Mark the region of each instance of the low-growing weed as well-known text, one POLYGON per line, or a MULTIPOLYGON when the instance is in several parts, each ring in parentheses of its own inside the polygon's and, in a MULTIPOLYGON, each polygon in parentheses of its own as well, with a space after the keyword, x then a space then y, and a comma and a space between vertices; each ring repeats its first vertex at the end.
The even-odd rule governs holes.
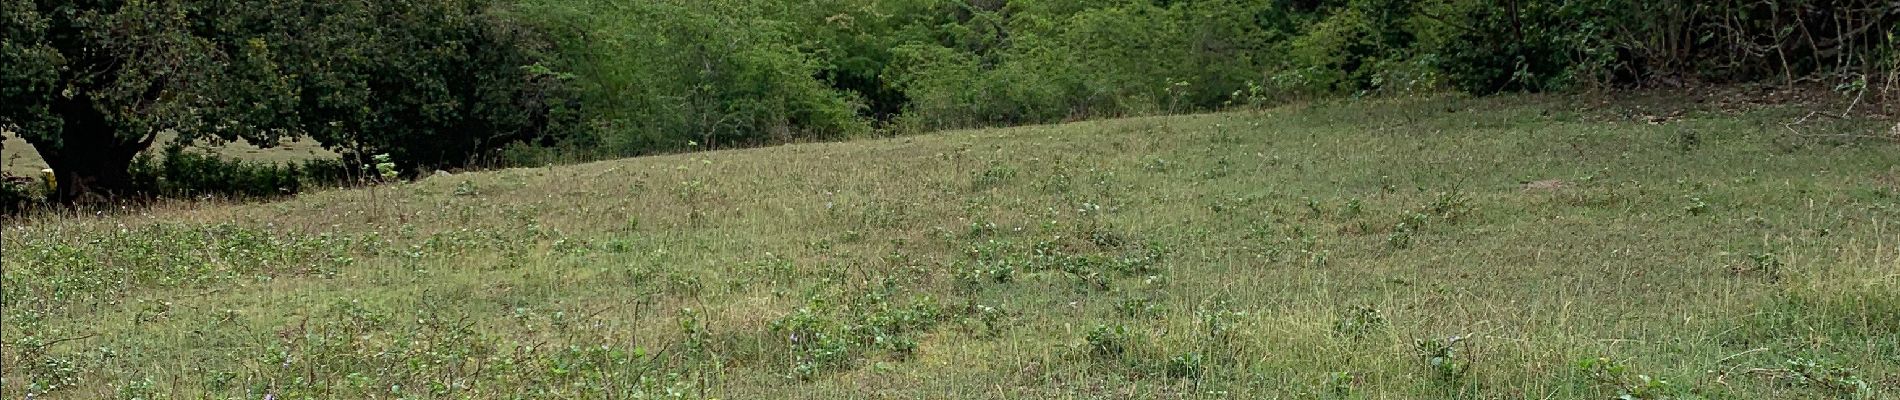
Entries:
POLYGON ((1834 364, 1822 359, 1797 358, 1790 359, 1785 362, 1786 378, 1794 383, 1811 388, 1836 398, 1849 399, 1872 399, 1875 394, 1874 388, 1853 369, 1834 364))
POLYGON ((1116 324, 1114 325, 1097 325, 1087 331, 1085 338, 1090 354, 1099 357, 1118 357, 1128 350, 1131 338, 1126 327, 1122 325, 1116 324))
POLYGON ((1416 354, 1429 374, 1435 382, 1448 385, 1457 385, 1463 382, 1469 369, 1468 359, 1462 355, 1459 346, 1466 338, 1459 336, 1452 336, 1445 339, 1417 339, 1414 343, 1416 354))
POLYGON ((1151 297, 1145 296, 1138 296, 1122 299, 1116 302, 1115 309, 1120 316, 1128 318, 1150 318, 1159 316, 1165 313, 1165 308, 1151 297))
POLYGON ((1383 314, 1377 309, 1369 305, 1357 305, 1348 308, 1337 317, 1333 330, 1335 336, 1354 339, 1362 338, 1383 331, 1389 324, 1383 314))
POLYGON ((1200 377, 1203 371, 1203 356, 1199 353, 1186 353, 1172 357, 1167 361, 1165 369, 1165 376, 1169 378, 1178 379, 1190 379, 1200 377))
POLYGON ((1578 363, 1578 368, 1598 384, 1614 389, 1618 394, 1617 400, 1652 400, 1673 399, 1689 393, 1686 389, 1675 384, 1668 380, 1631 372, 1625 364, 1605 357, 1584 359, 1578 363))

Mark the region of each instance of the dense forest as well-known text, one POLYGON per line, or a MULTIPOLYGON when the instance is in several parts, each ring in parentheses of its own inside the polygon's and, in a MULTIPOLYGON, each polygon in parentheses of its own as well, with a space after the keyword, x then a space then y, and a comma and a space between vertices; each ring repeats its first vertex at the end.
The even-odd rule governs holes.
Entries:
MULTIPOLYGON (((1256 106, 1294 99, 1452 91, 1481 95, 1503 92, 1591 91, 1738 83, 1823 87, 1867 103, 1892 103, 1900 67, 1900 3, 1878 0, 1665 1, 1487 0, 804 0, 771 2, 727 0, 356 0, 0 0, 0 129, 29 142, 58 174, 57 201, 139 196, 188 181, 184 156, 152 161, 149 149, 240 140, 267 145, 289 138, 311 139, 345 156, 343 160, 286 169, 297 176, 348 176, 375 162, 410 171, 540 162, 553 156, 592 158, 842 138, 866 135, 1256 106)), ((253 179, 281 192, 299 179, 253 179)))

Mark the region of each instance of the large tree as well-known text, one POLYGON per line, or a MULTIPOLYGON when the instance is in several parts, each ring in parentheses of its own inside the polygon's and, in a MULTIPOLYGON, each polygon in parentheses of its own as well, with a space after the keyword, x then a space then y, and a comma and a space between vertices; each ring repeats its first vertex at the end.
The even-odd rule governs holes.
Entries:
POLYGON ((0 126, 31 143, 56 174, 59 183, 56 199, 69 202, 90 194, 109 196, 123 193, 131 183, 128 168, 135 155, 151 146, 164 131, 179 134, 181 141, 210 136, 225 140, 241 138, 260 143, 272 143, 283 130, 255 129, 256 116, 277 114, 254 112, 268 109, 263 91, 285 86, 238 79, 275 76, 260 44, 220 35, 222 11, 203 2, 153 0, 0 0, 0 126))
POLYGON ((509 143, 547 139, 576 119, 563 75, 541 65, 539 34, 507 17, 507 11, 486 0, 377 0, 355 1, 277 0, 0 0, 0 132, 9 130, 31 143, 58 175, 57 200, 69 202, 94 195, 110 197, 130 191, 129 163, 167 131, 183 142, 240 140, 267 147, 289 136, 309 136, 333 150, 356 155, 387 153, 406 166, 449 167, 465 165, 509 143))
POLYGON ((441 168, 466 166, 509 143, 534 141, 549 145, 578 119, 565 76, 542 64, 550 45, 539 32, 511 17, 505 8, 489 0, 422 0, 414 1, 284 1, 288 8, 270 13, 287 16, 270 20, 281 37, 270 40, 283 67, 297 73, 292 85, 300 115, 292 126, 340 153, 358 155, 385 153, 406 166, 441 168))

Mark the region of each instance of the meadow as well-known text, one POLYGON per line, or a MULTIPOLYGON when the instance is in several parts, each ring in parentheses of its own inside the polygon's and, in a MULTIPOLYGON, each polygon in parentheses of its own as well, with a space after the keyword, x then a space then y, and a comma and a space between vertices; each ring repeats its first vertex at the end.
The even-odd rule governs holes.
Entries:
POLYGON ((8 223, 1 235, 5 313, 0 321, 0 398, 1087 398, 1882 399, 1900 395, 1900 146, 1890 139, 1842 132, 1884 132, 1893 122, 1809 117, 1802 107, 1721 107, 1671 99, 1644 101, 1514 95, 1341 101, 1198 115, 1133 118, 693 153, 438 176, 355 189, 327 189, 264 203, 180 202, 118 213, 42 215, 8 223))

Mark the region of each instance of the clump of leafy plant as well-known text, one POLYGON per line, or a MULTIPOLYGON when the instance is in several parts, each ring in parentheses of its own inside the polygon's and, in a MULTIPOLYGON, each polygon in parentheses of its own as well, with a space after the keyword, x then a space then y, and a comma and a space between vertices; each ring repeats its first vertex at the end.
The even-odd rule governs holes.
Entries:
POLYGON ((1698 216, 1706 214, 1710 212, 1710 205, 1702 198, 1695 196, 1687 196, 1686 200, 1688 204, 1684 206, 1683 210, 1687 214, 1693 216, 1698 216))
POLYGON ((1466 338, 1462 336, 1453 336, 1443 339, 1419 339, 1415 341, 1415 352, 1431 377, 1437 382, 1447 384, 1452 384, 1463 381, 1469 369, 1468 361, 1464 360, 1458 347, 1466 338))
POLYGON ((1469 197, 1458 193, 1442 192, 1421 211, 1446 223, 1454 224, 1475 213, 1477 208, 1472 205, 1469 197))
POLYGON ((1795 382, 1839 398, 1850 399, 1874 399, 1874 390, 1868 382, 1857 375, 1853 369, 1833 364, 1821 359, 1793 358, 1785 362, 1789 378, 1795 382))
POLYGON ((1454 225, 1476 213, 1476 208, 1468 197, 1456 193, 1444 192, 1438 194, 1432 202, 1406 214, 1400 221, 1394 224, 1387 237, 1386 245, 1394 249, 1410 249, 1414 244, 1415 238, 1426 226, 1437 224, 1454 225))
POLYGON ((1341 337, 1357 339, 1382 331, 1390 324, 1379 310, 1369 305, 1356 305, 1349 308, 1337 317, 1333 330, 1334 335, 1341 337))
POLYGON ((1685 393, 1684 389, 1665 379, 1653 377, 1649 375, 1631 373, 1626 364, 1604 357, 1599 357, 1579 361, 1578 368, 1599 384, 1614 388, 1618 393, 1617 400, 1655 400, 1675 398, 1685 393))
POLYGON ((371 163, 364 165, 364 169, 385 182, 390 182, 396 180, 400 174, 397 165, 392 159, 390 155, 385 153, 371 156, 371 163))
POLYGON ((1238 323, 1238 319, 1246 315, 1245 311, 1238 311, 1229 308, 1226 300, 1215 300, 1202 305, 1196 314, 1210 344, 1220 345, 1225 344, 1232 338, 1234 326, 1238 323))
POLYGON ((464 180, 457 184, 452 193, 454 196, 474 196, 480 193, 472 181, 464 180))
POLYGON ((1692 152, 1702 144, 1702 138, 1695 129, 1677 127, 1674 143, 1678 151, 1684 153, 1692 152))
POLYGON ((1129 332, 1125 326, 1117 325, 1096 325, 1087 332, 1085 338, 1090 354, 1100 357, 1118 357, 1128 350, 1130 338, 1129 332))
POLYGON ((1160 315, 1165 311, 1165 307, 1159 304, 1154 298, 1147 296, 1136 296, 1123 299, 1116 302, 1115 307, 1118 314, 1124 317, 1131 318, 1142 318, 1155 317, 1160 315))
POLYGON ((1008 313, 1002 309, 994 306, 972 303, 967 308, 966 315, 969 319, 967 321, 981 326, 980 335, 987 337, 997 337, 1007 328, 1008 313))
POLYGON ((840 337, 840 329, 834 321, 809 308, 801 308, 792 314, 773 322, 770 326, 771 331, 781 337, 789 344, 793 359, 792 374, 797 377, 807 379, 821 372, 843 366, 848 360, 848 342, 840 337))
POLYGON ((46 347, 52 343, 44 341, 35 336, 29 336, 17 343, 25 350, 19 358, 28 377, 27 392, 44 394, 75 386, 81 382, 81 368, 69 358, 48 353, 46 347))
POLYGON ((1203 365, 1204 357, 1199 353, 1191 352, 1172 357, 1167 361, 1164 372, 1168 378, 1181 379, 1185 378, 1189 379, 1198 377, 1202 374, 1204 366, 1203 365))
POLYGON ((1017 175, 1017 169, 1006 165, 996 164, 981 172, 974 178, 971 185, 973 191, 980 191, 1003 186, 1015 179, 1017 175))
POLYGON ((1413 235, 1416 230, 1416 226, 1405 222, 1401 222, 1394 227, 1387 237, 1386 244, 1393 249, 1408 249, 1412 247, 1413 241, 1413 235))
POLYGON ((808 379, 825 372, 849 368, 853 361, 875 351, 885 351, 899 359, 909 358, 919 349, 914 333, 927 329, 943 319, 943 314, 933 299, 927 296, 911 300, 908 304, 897 304, 891 300, 900 290, 894 280, 884 280, 879 285, 854 297, 832 298, 814 297, 809 305, 771 323, 770 330, 788 345, 792 358, 791 376, 808 379))
POLYGON ((1327 374, 1326 389, 1335 396, 1346 396, 1350 395, 1360 379, 1359 375, 1351 372, 1340 371, 1327 374))
POLYGON ((1747 261, 1741 264, 1730 267, 1731 272, 1741 275, 1756 275, 1765 277, 1771 281, 1779 280, 1784 271, 1784 264, 1776 253, 1763 251, 1743 254, 1747 261))

